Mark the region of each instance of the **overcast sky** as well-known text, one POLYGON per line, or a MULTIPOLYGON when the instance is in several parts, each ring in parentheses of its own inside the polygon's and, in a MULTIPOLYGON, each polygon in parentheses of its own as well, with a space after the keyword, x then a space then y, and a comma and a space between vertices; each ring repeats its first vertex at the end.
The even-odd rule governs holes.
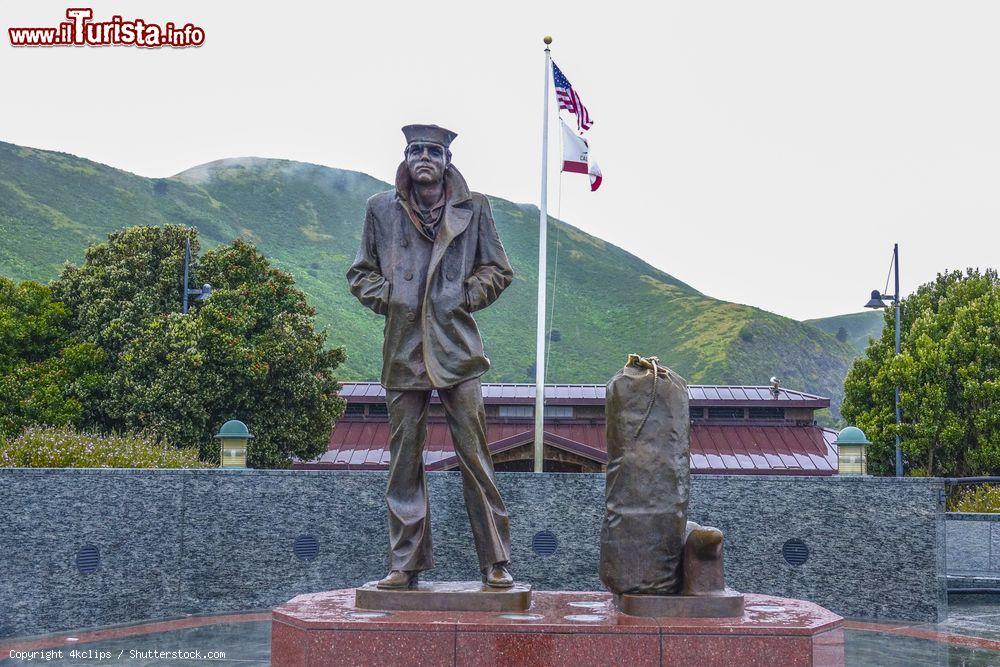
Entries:
POLYGON ((88 2, 99 20, 114 15, 203 26, 207 38, 202 48, 144 50, 133 47, 12 49, 6 36, 8 26, 55 26, 64 16, 67 2, 3 0, 1 62, 0 140, 72 153, 146 176, 166 176, 214 159, 249 155, 285 158, 362 171, 390 181, 402 152, 402 124, 431 121, 455 130, 454 159, 474 189, 519 202, 538 203, 544 34, 553 34, 552 55, 579 92, 596 122, 588 137, 605 176, 601 190, 590 194, 585 176, 564 174, 559 195, 558 130, 552 109, 549 212, 616 244, 711 296, 757 306, 799 319, 859 311, 870 290, 883 288, 893 241, 899 241, 904 293, 947 268, 1000 265, 1000 75, 999 3, 991 2, 854 1, 595 3, 546 3, 224 2, 88 2))

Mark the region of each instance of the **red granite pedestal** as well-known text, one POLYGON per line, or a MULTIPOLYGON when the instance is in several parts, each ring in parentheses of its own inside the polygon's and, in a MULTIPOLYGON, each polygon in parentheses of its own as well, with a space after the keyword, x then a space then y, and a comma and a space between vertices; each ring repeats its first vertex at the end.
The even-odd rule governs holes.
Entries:
POLYGON ((842 617, 807 601, 747 594, 742 618, 645 618, 624 615, 616 610, 608 593, 534 591, 531 606, 526 612, 431 612, 409 611, 377 612, 355 608, 354 588, 298 596, 272 611, 272 665, 548 665, 659 665, 832 666, 844 664, 842 617))

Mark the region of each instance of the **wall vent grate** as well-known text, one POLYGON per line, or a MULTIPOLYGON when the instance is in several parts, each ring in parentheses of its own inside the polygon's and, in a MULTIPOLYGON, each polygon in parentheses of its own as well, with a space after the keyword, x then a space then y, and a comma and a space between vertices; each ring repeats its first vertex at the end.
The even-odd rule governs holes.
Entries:
POLYGON ((532 549, 537 555, 544 556, 550 556, 554 554, 558 548, 558 541, 554 533, 548 530, 543 530, 535 533, 532 539, 532 549))
POLYGON ((80 573, 86 575, 92 574, 98 570, 100 566, 100 554, 98 548, 92 545, 88 544, 83 546, 77 551, 75 562, 77 568, 80 573))
POLYGON ((306 562, 310 562, 316 558, 318 554, 319 546, 317 539, 312 534, 301 534, 295 540, 293 546, 294 555, 301 561, 306 562))
POLYGON ((784 543, 782 550, 782 554, 785 561, 792 566, 800 566, 806 563, 809 557, 809 548, 801 539, 790 539, 784 543))

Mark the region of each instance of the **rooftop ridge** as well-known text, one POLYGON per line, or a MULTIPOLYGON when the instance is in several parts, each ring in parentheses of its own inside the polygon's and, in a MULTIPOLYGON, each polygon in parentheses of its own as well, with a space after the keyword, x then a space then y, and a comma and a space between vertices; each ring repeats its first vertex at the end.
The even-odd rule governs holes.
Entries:
MULTIPOLYGON (((689 383, 688 388, 714 388, 737 389, 762 389, 771 390, 771 385, 707 384, 689 383)), ((569 383, 557 382, 551 383, 547 382, 544 386, 581 387, 606 387, 606 383, 569 383)), ((497 382, 482 382, 483 386, 497 387, 501 386, 524 387, 534 387, 535 383, 497 382)), ((381 385, 378 381, 345 381, 339 383, 344 386, 351 385, 381 385)), ((807 396, 819 396, 805 391, 786 387, 779 387, 780 392, 796 393, 807 396)))
MULTIPOLYGON (((707 385, 689 384, 688 389, 692 405, 701 406, 714 404, 779 405, 786 407, 808 407, 816 409, 830 406, 830 398, 781 386, 776 393, 770 385, 707 385)), ((546 402, 552 401, 556 404, 577 401, 583 401, 592 404, 603 402, 607 385, 592 383, 546 383, 546 402)), ((533 403, 535 385, 531 383, 493 383, 483 382, 482 386, 485 399, 489 402, 511 401, 515 403, 533 403)), ((342 382, 341 395, 349 400, 376 399, 384 395, 384 390, 378 381, 342 382)))

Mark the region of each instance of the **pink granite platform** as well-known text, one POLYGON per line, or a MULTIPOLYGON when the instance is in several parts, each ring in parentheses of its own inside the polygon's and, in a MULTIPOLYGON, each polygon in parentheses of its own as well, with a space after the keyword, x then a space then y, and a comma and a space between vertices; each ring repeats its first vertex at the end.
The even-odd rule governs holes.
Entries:
POLYGON ((374 612, 354 607, 354 588, 295 597, 272 611, 272 665, 574 665, 733 665, 838 666, 844 664, 843 619, 818 605, 800 600, 746 594, 745 613, 739 618, 688 619, 631 617, 616 611, 608 593, 535 591, 529 611, 521 613, 475 612, 374 612))

